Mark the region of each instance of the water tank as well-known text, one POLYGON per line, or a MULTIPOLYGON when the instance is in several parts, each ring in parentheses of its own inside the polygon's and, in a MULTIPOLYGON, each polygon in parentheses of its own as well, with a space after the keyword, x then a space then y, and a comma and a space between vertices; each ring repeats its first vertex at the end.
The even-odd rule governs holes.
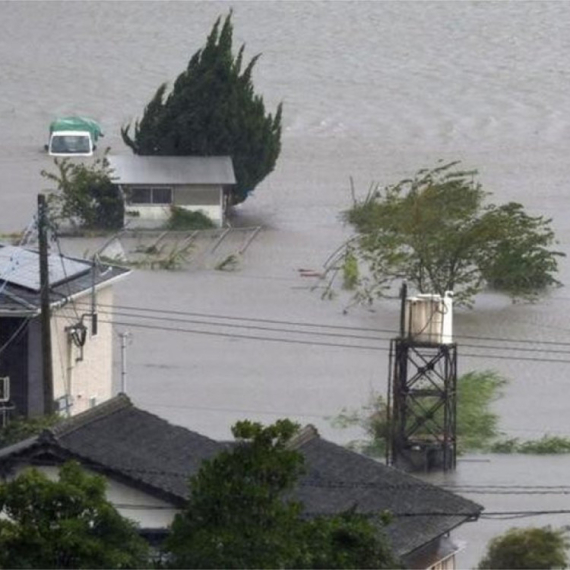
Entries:
POLYGON ((422 294, 406 299, 405 330, 405 336, 410 340, 418 343, 438 345, 452 343, 452 323, 453 293, 448 291, 442 298, 439 294, 422 294))

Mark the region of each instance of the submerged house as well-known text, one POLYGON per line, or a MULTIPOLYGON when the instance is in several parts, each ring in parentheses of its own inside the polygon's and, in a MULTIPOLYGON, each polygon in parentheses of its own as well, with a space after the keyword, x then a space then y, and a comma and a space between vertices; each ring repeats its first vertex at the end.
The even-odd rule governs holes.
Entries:
MULTIPOLYGON (((51 317, 51 354, 53 377, 53 398, 57 410, 67 415, 74 415, 112 397, 112 353, 113 343, 111 319, 113 299, 113 285, 128 274, 131 270, 50 253, 48 257, 49 277, 49 298, 51 317), (96 318, 99 310, 104 314, 103 318, 96 318)), ((38 251, 0 244, 0 420, 5 420, 8 415, 36 416, 44 413, 44 377, 42 359, 41 294, 38 251)))
MULTIPOLYGON (((188 478, 199 470, 202 461, 211 458, 230 444, 215 441, 187 429, 174 425, 133 405, 127 396, 121 394, 108 401, 43 432, 39 435, 0 450, 0 476, 5 480, 17 475, 24 467, 34 466, 53 475, 58 464, 73 458, 88 470, 105 476, 107 483, 107 495, 122 515, 138 523, 142 534, 153 544, 159 544, 176 514, 184 506, 188 493, 188 478)), ((293 496, 303 503, 306 516, 331 515, 354 509, 358 512, 374 514, 389 510, 393 517, 386 531, 394 550, 406 567, 439 570, 454 570, 456 548, 449 536, 450 532, 463 523, 477 519, 483 507, 455 494, 322 439, 313 427, 309 426, 299 432, 289 445, 304 455, 306 471, 298 483, 293 496)))
POLYGON ((125 201, 125 226, 141 228, 155 228, 163 226, 170 216, 172 207, 177 207, 193 212, 201 212, 219 227, 224 224, 228 201, 229 191, 236 182, 231 158, 227 156, 210 156, 206 157, 184 156, 154 156, 120 155, 108 157, 111 172, 111 179, 119 186, 125 201))

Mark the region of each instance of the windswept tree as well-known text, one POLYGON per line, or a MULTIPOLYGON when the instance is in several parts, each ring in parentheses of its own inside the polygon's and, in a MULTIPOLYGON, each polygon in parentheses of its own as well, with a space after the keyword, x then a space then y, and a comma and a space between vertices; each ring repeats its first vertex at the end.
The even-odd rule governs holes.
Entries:
POLYGON ((281 148, 281 124, 282 106, 278 106, 275 115, 266 114, 263 98, 253 92, 252 71, 260 55, 254 57, 244 66, 244 45, 240 48, 235 58, 232 52, 232 39, 233 29, 230 12, 222 23, 220 18, 216 21, 204 47, 196 52, 190 60, 186 70, 178 76, 171 91, 167 94, 167 84, 161 85, 145 109, 142 119, 135 122, 133 136, 130 135, 130 124, 121 129, 122 138, 135 154, 145 155, 200 156, 228 155, 232 156, 237 182, 231 201, 235 204, 244 201, 252 190, 273 170, 281 148))
POLYGON ((485 202, 489 195, 476 179, 476 172, 459 170, 456 162, 417 172, 414 177, 382 189, 375 185, 364 200, 355 200, 352 208, 345 213, 345 219, 354 227, 356 234, 343 251, 345 284, 356 288, 358 298, 369 302, 390 290, 395 281, 405 279, 421 293, 444 293, 449 290, 454 292, 456 303, 471 305, 475 295, 486 287, 505 293, 514 298, 531 300, 550 287, 560 285, 555 276, 558 269, 557 260, 563 253, 551 249, 555 241, 550 219, 527 214, 521 204, 512 202, 500 206, 485 202))
POLYGON ((199 472, 190 481, 190 494, 186 507, 174 520, 166 545, 170 565, 175 568, 394 568, 397 564, 383 531, 382 519, 377 526, 366 516, 350 511, 329 517, 318 517, 308 520, 302 514, 302 504, 292 498, 292 492, 303 469, 303 455, 289 445, 298 429, 297 425, 287 420, 279 420, 275 424, 265 427, 257 423, 239 421, 233 429, 237 444, 203 464, 199 472))

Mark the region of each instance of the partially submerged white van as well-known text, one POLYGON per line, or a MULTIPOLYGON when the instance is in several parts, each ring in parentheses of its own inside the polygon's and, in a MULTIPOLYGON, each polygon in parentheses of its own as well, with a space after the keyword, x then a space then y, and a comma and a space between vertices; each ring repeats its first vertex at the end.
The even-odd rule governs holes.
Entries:
POLYGON ((99 136, 103 136, 100 126, 93 120, 81 117, 65 117, 67 118, 58 119, 50 124, 50 132, 49 141, 45 148, 49 155, 54 156, 92 156, 99 136))

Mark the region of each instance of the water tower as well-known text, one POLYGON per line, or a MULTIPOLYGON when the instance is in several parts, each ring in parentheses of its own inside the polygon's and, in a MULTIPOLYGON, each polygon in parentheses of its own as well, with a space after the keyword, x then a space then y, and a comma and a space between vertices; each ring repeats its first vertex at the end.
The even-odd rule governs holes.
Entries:
POLYGON ((389 429, 387 451, 387 463, 405 471, 451 470, 456 466, 456 420, 457 348, 452 337, 453 293, 447 292, 443 295, 423 294, 408 298, 405 284, 402 288, 402 305, 400 337, 392 340, 390 350, 390 374, 388 388, 389 429))

